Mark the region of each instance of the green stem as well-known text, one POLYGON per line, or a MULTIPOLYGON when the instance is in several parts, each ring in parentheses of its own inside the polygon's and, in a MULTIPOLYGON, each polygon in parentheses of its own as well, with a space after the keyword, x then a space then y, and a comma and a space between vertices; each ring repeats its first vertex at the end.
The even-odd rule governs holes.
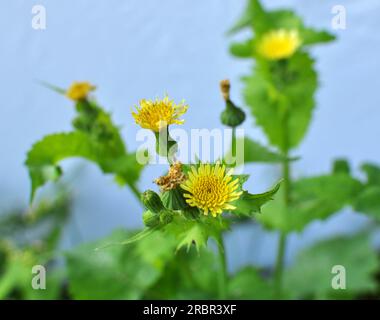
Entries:
MULTIPOLYGON (((284 118, 283 123, 284 151, 284 159, 282 163, 283 183, 283 193, 284 199, 285 213, 287 213, 291 201, 290 197, 291 183, 291 179, 289 159, 289 155, 288 126, 288 119, 287 114, 284 118)), ((281 231, 279 236, 275 268, 274 277, 275 289, 275 293, 279 299, 282 295, 283 285, 283 278, 284 260, 286 249, 286 245, 287 235, 285 232, 281 231)))
POLYGON ((135 184, 131 183, 128 184, 128 185, 133 194, 134 194, 139 202, 141 202, 141 193, 135 184))
POLYGON ((227 266, 226 259, 224 242, 223 237, 223 235, 220 235, 219 239, 218 250, 218 254, 219 258, 220 266, 218 277, 219 283, 219 299, 226 299, 227 295, 227 279, 228 281, 227 266))
POLYGON ((232 139, 231 144, 232 152, 232 156, 236 157, 236 128, 234 127, 232 127, 232 139))
POLYGON ((280 298, 282 294, 282 280, 283 274, 284 258, 286 246, 286 234, 283 232, 281 232, 279 237, 277 253, 275 269, 275 293, 278 298, 280 298))

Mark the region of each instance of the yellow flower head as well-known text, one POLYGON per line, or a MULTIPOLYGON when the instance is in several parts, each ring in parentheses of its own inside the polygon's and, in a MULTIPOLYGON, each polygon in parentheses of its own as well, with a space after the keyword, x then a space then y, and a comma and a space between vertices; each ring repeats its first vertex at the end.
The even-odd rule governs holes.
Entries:
POLYGON ((208 164, 201 164, 197 169, 195 166, 191 167, 191 171, 188 175, 188 179, 180 187, 189 193, 183 193, 187 203, 193 207, 197 207, 203 211, 206 216, 210 212, 214 218, 225 210, 233 210, 237 208, 229 203, 239 198, 243 191, 237 191, 239 179, 233 179, 231 170, 227 173, 225 166, 218 163, 214 165, 208 164))
POLYGON ((136 106, 136 112, 132 112, 135 122, 143 128, 152 130, 157 132, 163 127, 173 124, 183 124, 185 120, 180 120, 179 117, 184 114, 187 110, 188 106, 182 102, 179 104, 175 104, 173 100, 169 100, 168 96, 165 96, 165 98, 161 100, 160 99, 152 100, 146 100, 144 99, 139 102, 139 106, 136 106))
POLYGON ((259 54, 265 58, 271 60, 276 60, 288 58, 294 54, 301 44, 301 41, 297 30, 290 30, 280 29, 271 31, 265 34, 259 41, 257 49, 259 54))
POLYGON ((66 96, 70 99, 76 101, 87 98, 88 94, 92 91, 96 89, 96 87, 88 82, 73 82, 73 83, 68 90, 67 89, 66 96))

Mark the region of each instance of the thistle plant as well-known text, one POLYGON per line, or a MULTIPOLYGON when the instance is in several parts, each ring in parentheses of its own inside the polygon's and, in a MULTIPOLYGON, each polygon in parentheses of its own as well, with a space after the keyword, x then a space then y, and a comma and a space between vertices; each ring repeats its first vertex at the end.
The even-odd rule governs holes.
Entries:
MULTIPOLYGON (((143 218, 146 228, 135 236, 122 243, 127 244, 137 241, 154 232, 161 232, 175 238, 177 243, 177 251, 183 247, 189 250, 194 245, 198 251, 207 244, 209 238, 213 238, 217 242, 220 261, 219 294, 220 298, 225 298, 227 293, 227 283, 228 279, 223 238, 223 232, 229 229, 230 223, 226 216, 235 214, 236 208, 239 215, 251 215, 256 212, 260 212, 262 206, 278 191, 280 184, 276 185, 273 189, 261 194, 251 194, 242 188, 247 179, 248 175, 233 175, 233 167, 228 167, 224 162, 206 163, 199 162, 185 165, 178 162, 173 163, 169 160, 170 166, 167 175, 158 178, 154 181, 160 186, 160 195, 149 189, 142 194, 142 201, 147 211, 143 212, 143 218)), ((183 105, 179 107, 173 104, 167 97, 163 100, 145 104, 133 114, 136 121, 142 128, 149 129, 155 132, 163 130, 169 132, 170 124, 182 124, 183 120, 178 120, 178 115, 182 115, 186 110, 183 105)), ((222 84, 222 92, 227 103, 227 108, 221 119, 227 122, 232 119, 234 127, 244 121, 244 113, 233 104, 228 95, 229 85, 225 80, 222 84)), ((161 139, 157 137, 156 144, 162 143, 161 139)))
POLYGON ((166 96, 162 99, 141 100, 131 113, 135 121, 141 128, 152 131, 156 138, 156 153, 168 160, 167 172, 156 178, 148 190, 141 192, 135 187, 144 166, 136 162, 136 153, 129 151, 110 115, 94 99, 95 86, 87 82, 76 82, 67 90, 49 86, 74 102, 76 113, 71 132, 48 135, 33 145, 27 156, 26 162, 32 184, 32 200, 37 189, 49 181, 57 180, 63 173, 59 161, 71 157, 81 157, 93 162, 105 173, 114 175, 116 183, 129 187, 142 202, 141 218, 145 229, 134 232, 118 231, 93 245, 85 245, 66 254, 70 292, 78 299, 95 298, 131 299, 144 298, 216 298, 253 299, 290 298, 349 298, 375 290, 373 275, 379 265, 376 255, 369 242, 370 231, 377 228, 380 217, 380 167, 372 163, 363 163, 364 180, 353 176, 348 160, 340 159, 333 162, 331 171, 317 176, 296 178, 292 173, 293 162, 302 160, 296 149, 307 133, 315 106, 315 95, 319 81, 311 51, 313 45, 330 42, 336 38, 329 33, 305 26, 302 20, 291 10, 266 11, 258 0, 248 0, 248 5, 243 16, 230 31, 230 35, 248 29, 251 35, 246 41, 231 44, 229 52, 236 57, 248 59, 253 62, 249 72, 242 78, 244 106, 237 106, 230 95, 231 83, 227 80, 221 81, 220 87, 225 107, 220 116, 221 123, 232 129, 231 149, 217 162, 180 163, 177 158, 179 144, 170 135, 171 126, 183 124, 188 105, 183 101, 178 103, 166 96), (245 221, 250 219, 279 234, 276 257, 274 267, 263 274, 257 266, 246 266, 233 274, 227 273, 226 254, 223 237, 236 220, 245 221), (365 230, 354 236, 327 239, 301 251, 291 266, 284 266, 289 233, 302 232, 311 222, 325 220, 347 206, 370 217, 373 223, 365 230), (263 163, 280 166, 282 173, 278 183, 266 192, 253 195, 243 185, 250 177, 246 174, 235 174, 238 163, 231 162, 243 141, 245 163, 263 163), (266 145, 248 137, 236 137, 236 128, 242 124, 250 114, 266 136, 266 145), (347 291, 336 291, 331 288, 331 268, 334 264, 346 266, 351 277, 347 291), (218 260, 212 250, 205 250, 212 241, 216 244, 218 260), (101 249, 107 246, 109 250, 97 250, 95 254, 88 254, 95 248, 101 249), (103 270, 104 260, 108 264, 103 270))

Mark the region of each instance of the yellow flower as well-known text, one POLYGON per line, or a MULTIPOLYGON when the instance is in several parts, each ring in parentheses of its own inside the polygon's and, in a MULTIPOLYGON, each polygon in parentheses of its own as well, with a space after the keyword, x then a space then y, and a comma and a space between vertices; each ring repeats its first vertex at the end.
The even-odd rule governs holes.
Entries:
POLYGON ((143 128, 152 130, 158 132, 162 128, 172 124, 183 124, 185 120, 180 120, 179 117, 184 114, 187 110, 188 106, 182 102, 179 104, 175 104, 173 100, 169 100, 167 95, 163 100, 157 99, 153 101, 144 99, 139 102, 139 106, 136 106, 136 112, 132 112, 135 122, 143 128))
POLYGON ((288 58, 294 54, 301 44, 301 41, 297 30, 290 30, 280 29, 271 31, 264 35, 259 41, 257 49, 259 54, 265 58, 271 60, 276 60, 281 59, 288 58))
POLYGON ((238 178, 234 179, 231 175, 233 171, 226 172, 226 167, 217 163, 216 165, 206 164, 201 164, 197 169, 195 166, 191 167, 191 171, 188 175, 188 179, 181 185, 181 188, 190 193, 184 193, 184 197, 187 198, 186 201, 190 206, 200 208, 206 216, 210 212, 214 218, 225 210, 233 210, 237 208, 229 203, 238 199, 242 193, 242 191, 237 191, 239 179, 238 178))
POLYGON ((67 91, 66 94, 67 97, 75 101, 76 101, 87 98, 88 94, 92 91, 96 89, 96 87, 88 82, 73 82, 73 83, 67 91))

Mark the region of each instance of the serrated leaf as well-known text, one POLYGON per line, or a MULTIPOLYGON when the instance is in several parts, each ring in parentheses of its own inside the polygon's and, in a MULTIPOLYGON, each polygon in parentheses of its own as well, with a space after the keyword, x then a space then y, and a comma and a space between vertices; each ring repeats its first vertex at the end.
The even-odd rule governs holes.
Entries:
POLYGON ((54 134, 46 136, 41 140, 34 144, 28 153, 25 163, 27 165, 32 184, 31 198, 32 200, 37 189, 49 181, 54 181, 60 176, 61 172, 59 165, 60 161, 68 158, 79 157, 84 158, 97 164, 104 173, 113 173, 126 179, 132 183, 138 177, 141 167, 132 156, 121 152, 116 156, 114 146, 104 143, 99 143, 87 134, 79 131, 74 132, 54 134))
POLYGON ((221 231, 228 229, 228 223, 224 220, 218 217, 206 216, 202 215, 194 219, 190 219, 186 218, 182 215, 178 215, 174 217, 173 221, 163 228, 164 232, 174 236, 177 240, 177 250, 185 247, 188 251, 193 244, 199 252, 201 247, 206 247, 209 238, 213 238, 218 243, 219 243, 221 231))
POLYGON ((329 42, 335 40, 335 36, 324 30, 321 31, 306 27, 305 26, 302 20, 294 11, 288 10, 280 10, 266 11, 262 6, 258 0, 248 0, 248 4, 242 16, 234 26, 230 29, 229 34, 233 34, 246 28, 251 27, 257 37, 271 30, 280 29, 289 29, 287 30, 295 29, 299 31, 300 33, 303 45, 310 45, 329 42))
POLYGON ((310 248, 306 249, 299 254, 295 260, 293 265, 284 273, 284 283, 287 290, 292 293, 294 298, 309 298, 324 299, 331 298, 352 298, 356 295, 373 290, 376 286, 373 276, 378 267, 376 252, 371 248, 369 240, 367 236, 362 234, 352 237, 339 237, 321 242, 310 248), (333 277, 337 274, 332 274, 332 268, 337 265, 345 267, 346 285, 346 290, 334 290, 331 285, 333 277))
POLYGON ((256 219, 262 223, 267 229, 276 229, 285 232, 300 231, 306 226, 313 221, 326 219, 346 206, 351 204, 357 193, 361 190, 362 186, 359 181, 345 174, 333 174, 308 178, 304 178, 294 182, 291 187, 291 203, 288 209, 284 204, 283 190, 281 190, 273 201, 263 208, 261 215, 256 216, 256 219))
POLYGON ((320 43, 327 43, 335 40, 336 38, 335 36, 328 32, 323 30, 324 31, 318 31, 311 28, 303 28, 301 31, 301 37, 303 45, 312 45, 320 43))
POLYGON ((233 34, 254 24, 257 30, 258 29, 260 25, 265 23, 266 15, 266 13, 258 0, 248 0, 248 2, 247 6, 243 12, 243 14, 236 24, 228 31, 228 34, 233 34))
POLYGON ((244 191, 240 198, 233 203, 234 206, 236 206, 236 209, 231 211, 231 213, 241 215, 247 216, 251 216, 255 213, 261 213, 261 207, 268 202, 273 199, 274 195, 279 191, 281 184, 280 180, 273 188, 266 192, 259 194, 251 194, 247 191, 244 191))
POLYGON ((231 44, 229 49, 231 54, 234 56, 241 58, 247 58, 252 57, 253 53, 253 49, 254 49, 253 45, 252 40, 248 40, 244 42, 235 42, 231 44))
POLYGON ((255 69, 253 75, 245 78, 244 97, 252 112, 257 124, 262 127, 272 145, 279 147, 281 151, 286 151, 297 146, 302 140, 308 128, 311 118, 314 105, 314 94, 317 87, 317 77, 314 67, 314 61, 310 56, 305 53, 298 53, 289 59, 285 66, 281 66, 276 63, 262 61, 255 69), (286 70, 286 80, 282 77, 278 78, 280 71, 274 71, 277 67, 286 70))

